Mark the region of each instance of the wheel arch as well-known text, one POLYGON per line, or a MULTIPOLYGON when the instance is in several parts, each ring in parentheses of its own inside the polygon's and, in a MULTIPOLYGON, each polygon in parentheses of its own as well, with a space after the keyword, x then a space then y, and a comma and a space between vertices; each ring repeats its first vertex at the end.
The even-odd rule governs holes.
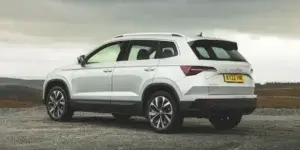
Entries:
POLYGON ((179 104, 180 100, 179 94, 173 86, 167 83, 151 83, 153 84, 149 84, 145 89, 143 93, 141 99, 142 97, 142 109, 144 113, 145 107, 145 106, 147 102, 148 99, 147 99, 150 95, 156 91, 162 90, 167 92, 171 94, 175 99, 175 100, 178 105, 179 108, 179 104))
POLYGON ((68 86, 68 85, 64 80, 60 79, 52 79, 50 80, 45 84, 43 92, 43 102, 45 105, 46 98, 51 88, 55 86, 59 86, 63 88, 67 94, 70 99, 71 95, 70 97, 70 92, 68 86))

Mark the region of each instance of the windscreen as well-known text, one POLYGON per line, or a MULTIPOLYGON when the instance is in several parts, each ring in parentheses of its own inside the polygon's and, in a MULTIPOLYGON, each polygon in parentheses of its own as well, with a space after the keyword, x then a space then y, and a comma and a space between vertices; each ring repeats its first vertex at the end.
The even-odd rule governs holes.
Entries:
POLYGON ((238 52, 238 48, 237 43, 228 41, 218 40, 198 40, 189 42, 191 48, 194 52, 198 59, 210 60, 214 60, 235 61, 241 61, 246 62, 246 59, 238 52))

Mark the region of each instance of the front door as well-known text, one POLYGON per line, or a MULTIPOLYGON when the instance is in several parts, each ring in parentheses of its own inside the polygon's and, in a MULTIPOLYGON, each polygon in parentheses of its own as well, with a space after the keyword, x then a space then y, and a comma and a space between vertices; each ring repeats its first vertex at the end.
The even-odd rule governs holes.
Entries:
POLYGON ((86 57, 86 62, 84 66, 80 66, 79 69, 73 71, 72 76, 72 94, 71 92, 72 99, 79 101, 89 101, 103 103, 110 103, 112 88, 112 75, 119 55, 121 51, 122 42, 113 42, 115 43, 110 43, 103 46, 93 52, 86 57))

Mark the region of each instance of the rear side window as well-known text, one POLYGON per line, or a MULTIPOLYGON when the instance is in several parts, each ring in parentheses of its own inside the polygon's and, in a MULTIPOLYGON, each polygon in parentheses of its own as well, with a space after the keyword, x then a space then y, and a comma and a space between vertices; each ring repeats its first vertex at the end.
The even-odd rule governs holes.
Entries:
POLYGON ((196 47, 197 52, 203 57, 209 59, 207 58, 211 58, 210 57, 207 51, 204 47, 196 47))
POLYGON ((234 61, 241 61, 246 62, 246 60, 238 51, 238 47, 236 43, 234 42, 218 40, 199 40, 195 41, 189 42, 190 47, 198 58, 198 59, 211 60, 215 60, 234 61))
POLYGON ((230 59, 231 58, 228 52, 224 49, 220 47, 215 47, 213 46, 211 47, 213 51, 217 57, 217 58, 224 59, 230 59))
POLYGON ((127 48, 127 52, 126 52, 124 60, 134 61, 135 60, 140 60, 155 59, 158 57, 157 54, 158 47, 159 43, 157 41, 145 40, 131 40, 133 41, 129 41, 127 48))
POLYGON ((160 44, 161 54, 160 58, 166 58, 173 57, 178 55, 178 51, 174 42, 166 41, 160 41, 160 44))

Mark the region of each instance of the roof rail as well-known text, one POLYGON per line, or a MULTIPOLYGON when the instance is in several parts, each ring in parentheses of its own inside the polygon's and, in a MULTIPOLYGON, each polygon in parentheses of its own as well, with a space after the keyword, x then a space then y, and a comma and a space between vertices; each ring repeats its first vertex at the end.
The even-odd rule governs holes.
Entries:
POLYGON ((138 36, 153 35, 167 35, 181 37, 186 37, 184 35, 176 33, 167 33, 160 32, 156 33, 136 33, 122 34, 115 37, 116 38, 128 36, 138 36))

